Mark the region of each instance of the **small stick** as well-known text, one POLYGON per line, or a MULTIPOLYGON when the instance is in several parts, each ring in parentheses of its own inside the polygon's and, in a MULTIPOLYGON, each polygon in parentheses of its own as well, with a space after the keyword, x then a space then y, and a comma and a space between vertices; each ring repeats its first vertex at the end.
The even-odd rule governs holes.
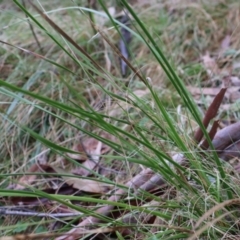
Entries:
POLYGON ((0 215, 7 215, 24 216, 41 217, 59 218, 64 217, 70 217, 82 215, 83 214, 78 212, 70 213, 47 213, 31 211, 25 211, 17 210, 1 207, 0 210, 0 215))

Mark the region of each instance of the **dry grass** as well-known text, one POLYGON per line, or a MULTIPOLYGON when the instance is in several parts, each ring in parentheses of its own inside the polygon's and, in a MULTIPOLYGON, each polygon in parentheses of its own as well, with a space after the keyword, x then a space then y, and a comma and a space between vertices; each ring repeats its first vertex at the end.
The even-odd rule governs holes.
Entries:
MULTIPOLYGON (((208 51, 213 58, 221 71, 213 77, 221 82, 223 73, 239 77, 240 19, 240 5, 238 1, 228 0, 217 0, 211 1, 197 0, 145 1, 137 0, 131 2, 138 14, 177 72, 187 85, 201 86, 211 79, 201 59, 208 51), (228 35, 231 39, 226 48, 222 44, 228 35)), ((68 68, 76 74, 71 74, 27 53, 6 45, 0 45, 0 77, 7 82, 71 106, 84 106, 83 97, 95 110, 111 116, 129 120, 153 131, 157 130, 149 122, 147 118, 142 118, 141 113, 132 110, 132 106, 124 105, 119 101, 111 102, 106 93, 100 89, 98 85, 92 82, 88 74, 74 62, 41 30, 34 28, 42 48, 39 49, 27 22, 21 20, 26 17, 14 4, 7 1, 0 2, 1 11, 0 20, 1 40, 43 55, 68 68), (80 96, 77 96, 67 88, 63 81, 67 82, 80 96)), ((88 138, 83 133, 38 108, 32 106, 46 107, 39 101, 29 97, 24 98, 30 102, 24 103, 5 94, 0 94, 0 131, 1 135, 0 144, 0 173, 23 173, 35 162, 58 164, 62 162, 62 157, 57 155, 18 127, 24 125, 56 144, 72 149, 81 138, 88 138)), ((50 1, 41 0, 42 7, 49 12, 49 17, 87 51, 93 59, 103 67, 108 70, 112 78, 106 78, 99 76, 95 80, 108 91, 121 95, 129 95, 128 91, 123 86, 128 85, 129 89, 145 102, 153 104, 144 85, 133 73, 124 79, 121 75, 118 56, 99 35, 95 37, 87 14, 75 9, 66 9, 70 6, 77 6, 77 2, 57 1, 50 1)), ((168 110, 174 112, 179 111, 174 116, 179 125, 180 133, 187 145, 189 140, 188 133, 196 127, 195 122, 185 116, 185 110, 177 107, 181 102, 163 71, 150 52, 136 37, 129 46, 132 64, 146 76, 150 78, 151 83, 168 110)), ((136 164, 112 160, 109 156, 104 164, 106 176, 120 183, 130 178, 143 167, 136 164), (123 173, 116 178, 115 171, 123 173), (110 173, 105 169, 111 169, 110 173)), ((74 124, 80 125, 93 132, 99 131, 83 121, 50 106, 46 106, 48 110, 74 124)), ((163 143, 153 135, 148 137, 153 147, 166 149, 167 154, 177 150, 170 144, 163 143)), ((61 37, 39 16, 38 20, 73 54, 80 55, 72 46, 67 45, 61 37)), ((118 41, 117 32, 111 28, 110 21, 99 27, 104 30, 115 45, 118 41)), ((230 116, 232 121, 237 121, 239 116, 235 110, 226 113, 223 109, 220 115, 230 116)), ((2 221, 3 226, 14 225, 22 221, 8 217, 2 221)), ((2 189, 9 185, 10 181, 17 182, 19 178, 13 177, 1 180, 0 185, 2 189)), ((184 193, 177 192, 176 196, 181 204, 185 204, 184 193)), ((115 123, 127 131, 134 131, 123 124, 115 123)), ((185 226, 190 226, 191 222, 185 223, 187 217, 180 222, 185 226)), ((113 1, 109 5, 114 6, 120 11, 120 6, 113 1)), ((177 215, 173 214, 172 222, 180 221, 177 215)), ((134 150, 130 153, 120 153, 126 156, 135 155, 134 150)), ((86 6, 88 1, 81 1, 80 6, 86 6)), ((3 234, 15 233, 11 230, 5 230, 3 234)), ((174 191, 169 191, 169 196, 175 195, 174 191)), ((44 178, 39 184, 46 185, 44 178)), ((146 232, 142 228, 142 235, 147 234, 148 228, 146 232)), ((216 83, 211 82, 207 85, 211 87, 216 83)), ((31 232, 40 232, 46 229, 35 230, 31 232)), ((35 12, 29 5, 30 12, 35 12)), ((112 151, 109 155, 117 154, 112 151)), ((159 116, 159 123, 163 119, 159 116)), ((80 64, 86 64, 85 60, 80 64)), ((133 24, 132 28, 138 27, 133 24)))

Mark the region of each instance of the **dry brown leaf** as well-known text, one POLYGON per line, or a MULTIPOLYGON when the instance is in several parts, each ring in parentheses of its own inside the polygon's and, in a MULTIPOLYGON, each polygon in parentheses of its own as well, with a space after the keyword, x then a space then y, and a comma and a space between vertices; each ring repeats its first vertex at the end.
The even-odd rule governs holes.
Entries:
POLYGON ((64 178, 66 183, 76 189, 87 192, 96 193, 103 193, 109 191, 109 190, 114 187, 112 185, 101 182, 96 181, 87 179, 84 179, 72 177, 62 177, 64 178))
POLYGON ((83 176, 87 176, 92 172, 89 170, 93 170, 97 165, 97 163, 96 162, 89 159, 87 160, 86 161, 82 163, 83 167, 78 167, 72 170, 72 173, 78 175, 83 176))
POLYGON ((187 88, 193 96, 200 95, 215 95, 213 96, 217 95, 218 91, 219 93, 219 88, 202 88, 191 86, 187 86, 187 88))
POLYGON ((13 65, 2 63, 0 61, 0 74, 1 78, 6 78, 10 75, 14 68, 13 69, 13 65))
POLYGON ((202 60, 205 68, 208 74, 211 75, 218 75, 219 73, 219 69, 215 60, 214 58, 213 60, 212 56, 211 58, 208 51, 203 57, 202 55, 202 60))
MULTIPOLYGON (((200 88, 191 86, 187 86, 187 88, 194 97, 197 95, 208 95, 215 96, 219 93, 220 89, 221 88, 200 88)), ((238 87, 229 87, 226 92, 225 96, 229 101, 233 102, 240 98, 240 91, 239 93, 240 88, 238 87)))
POLYGON ((240 88, 238 87, 235 88, 237 89, 230 89, 229 94, 230 94, 229 98, 230 102, 234 103, 236 101, 239 99, 240 99, 240 88))
POLYGON ((79 154, 71 153, 67 153, 68 156, 73 159, 81 161, 85 161, 87 158, 86 152, 84 150, 81 143, 74 145, 72 149, 74 151, 79 152, 79 154))
POLYGON ((235 142, 222 151, 219 155, 220 158, 226 161, 228 161, 233 158, 235 158, 239 159, 240 155, 240 140, 239 140, 235 142))
POLYGON ((224 111, 228 111, 232 109, 233 105, 234 104, 229 103, 231 104, 223 104, 221 105, 221 109, 224 111))
POLYGON ((235 76, 231 76, 230 80, 231 78, 231 82, 232 86, 240 86, 240 81, 239 77, 235 76))
MULTIPOLYGON (((113 186, 109 184, 106 183, 88 179, 84 179, 75 177, 62 176, 62 177, 65 181, 65 183, 76 189, 87 192, 96 193, 103 193, 110 190, 113 186)), ((68 175, 66 174, 70 174, 64 170, 60 168, 54 167, 54 170, 58 173, 68 175)))
POLYGON ((226 35, 224 39, 222 40, 221 47, 224 51, 225 50, 229 48, 231 40, 231 36, 230 35, 226 35))
MULTIPOLYGON (((146 181, 153 175, 153 173, 151 169, 143 169, 139 174, 134 177, 129 181, 126 184, 127 187, 130 188, 134 187, 140 189, 143 184, 146 181)), ((93 216, 89 216, 78 224, 76 228, 71 229, 68 233, 69 235, 73 234, 80 235, 85 228, 86 230, 86 226, 92 225, 98 223, 100 219, 93 216)), ((126 189, 125 189, 120 188, 115 191, 115 193, 111 195, 108 199, 108 201, 119 201, 120 198, 127 193, 126 189)), ((107 215, 114 207, 114 205, 106 205, 96 210, 96 213, 104 215, 107 215)), ((73 238, 66 236, 68 235, 64 235, 60 237, 55 239, 56 240, 72 240, 73 238)))
POLYGON ((218 150, 223 150, 225 149, 232 144, 240 140, 240 122, 237 122, 226 127, 217 132, 212 142, 215 149, 218 150))
MULTIPOLYGON (((209 134, 210 139, 212 140, 214 137, 216 133, 219 126, 219 120, 218 120, 214 121, 214 122, 208 134, 209 134)), ((201 145, 202 150, 203 149, 207 149, 209 147, 209 143, 207 139, 204 139, 204 140, 201 145)))
MULTIPOLYGON (((207 110, 204 117, 203 121, 202 121, 205 128, 207 128, 211 120, 216 116, 221 103, 223 99, 227 89, 226 88, 222 88, 219 92, 215 97, 210 105, 207 110)), ((194 136, 194 138, 198 144, 200 142, 204 134, 203 133, 202 129, 199 127, 194 136)), ((216 134, 216 131, 215 132, 216 134)))
MULTIPOLYGON (((49 203, 50 203, 51 200, 43 197, 38 197, 18 196, 14 196, 9 198, 9 202, 14 205, 23 206, 30 206, 28 205, 35 206, 45 205, 49 203)), ((49 188, 45 189, 41 189, 41 191, 46 193, 49 194, 71 195, 77 195, 78 190, 68 186, 67 184, 63 184, 57 189, 49 188)))
MULTIPOLYGON (((149 89, 144 89, 146 90, 137 90, 133 91, 133 94, 137 96, 139 98, 141 98, 150 93, 149 89)), ((129 97, 132 99, 133 99, 133 97, 129 97)))
MULTIPOLYGON (((68 156, 74 159, 82 161, 86 161, 89 157, 87 156, 90 156, 90 158, 95 160, 98 161, 100 156, 106 153, 110 150, 110 147, 94 138, 88 138, 83 141, 73 146, 73 150, 77 152, 79 152, 79 154, 73 154, 69 153, 68 156)), ((113 140, 113 136, 107 133, 103 133, 99 135, 103 138, 108 139, 109 139, 113 140)))
MULTIPOLYGON (((37 176, 38 175, 26 175, 22 177, 21 177, 18 182, 18 184, 13 188, 16 189, 20 190, 24 189, 29 186, 36 180, 37 176)), ((31 173, 42 172, 42 171, 47 169, 49 167, 48 165, 34 164, 29 168, 28 172, 31 173)))
MULTIPOLYGON (((89 175, 91 171, 89 170, 93 170, 97 165, 100 160, 100 156, 104 150, 102 147, 103 146, 102 142, 97 141, 96 139, 90 138, 88 149, 88 154, 90 158, 83 162, 83 167, 78 167, 78 168, 73 170, 72 172, 75 174, 77 174, 83 176, 87 176, 89 175), (91 146, 92 148, 89 147, 91 146)), ((85 150, 86 152, 86 148, 84 146, 85 150)), ((81 146, 83 147, 82 143, 81 146)), ((106 148, 105 149, 106 151, 106 148)))

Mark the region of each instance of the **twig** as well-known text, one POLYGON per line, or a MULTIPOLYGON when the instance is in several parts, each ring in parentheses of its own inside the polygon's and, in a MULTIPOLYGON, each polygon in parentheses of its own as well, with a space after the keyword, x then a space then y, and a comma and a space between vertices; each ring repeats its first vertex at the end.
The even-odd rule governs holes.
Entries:
MULTIPOLYGON (((159 187, 164 185, 165 181, 163 177, 149 169, 145 169, 128 182, 127 182, 126 186, 129 188, 133 188, 137 189, 137 194, 143 190, 148 191, 157 186, 159 187)), ((214 138, 212 143, 215 149, 219 149, 223 150, 222 146, 226 147, 233 141, 240 138, 239 127, 240 129, 240 122, 233 124, 234 126, 231 125, 225 129, 223 129, 216 134, 214 138)), ((92 216, 89 216, 81 222, 74 228, 69 231, 68 234, 54 239, 57 240, 72 240, 76 239, 75 236, 80 236, 86 228, 99 222, 99 219, 92 216)), ((111 195, 111 196, 108 200, 112 202, 117 201, 127 193, 124 189, 117 189, 115 193, 111 195)), ((115 207, 112 205, 106 205, 95 211, 99 214, 106 215, 115 207)), ((176 154, 171 158, 180 165, 184 164, 186 160, 183 154, 176 154)))
MULTIPOLYGON (((56 240, 72 240, 76 239, 75 236, 77 236, 81 235, 85 228, 86 230, 86 226, 93 225, 99 222, 99 219, 95 217, 91 216, 89 216, 81 222, 75 228, 71 229, 68 233, 68 235, 64 235, 55 239, 56 240)), ((137 189, 141 186, 148 180, 151 178, 154 173, 151 169, 144 169, 137 175, 132 179, 127 182, 126 185, 129 189, 137 189)), ((119 201, 123 196, 127 194, 127 190, 119 188, 120 189, 117 189, 115 193, 111 195, 111 196, 108 200, 108 201, 115 202, 119 201)), ((107 215, 114 207, 114 205, 108 205, 101 207, 95 211, 98 214, 107 215)))
POLYGON ((216 150, 221 152, 222 151, 232 144, 240 140, 240 122, 236 122, 236 123, 230 125, 224 128, 217 132, 212 142, 213 145, 216 150))
MULTIPOLYGON (((123 56, 127 59, 129 59, 129 54, 130 56, 129 50, 127 45, 129 44, 132 38, 131 33, 131 32, 126 29, 122 27, 121 27, 120 31, 121 33, 121 37, 119 43, 119 48, 123 56)), ((123 77, 126 77, 127 73, 127 67, 128 67, 125 61, 121 58, 120 57, 121 73, 123 77)), ((120 22, 124 24, 129 27, 130 23, 129 24, 129 19, 128 15, 125 14, 121 19, 120 22)))
POLYGON ((0 210, 0 215, 7 215, 24 216, 41 217, 59 218, 64 217, 70 217, 82 215, 83 214, 78 212, 70 213, 46 213, 31 211, 22 210, 18 210, 1 207, 0 210))
MULTIPOLYGON (((49 233, 31 234, 18 234, 13 236, 5 237, 0 237, 0 240, 35 240, 40 239, 38 240, 53 238, 51 237, 62 236, 63 234, 68 235, 70 234, 66 233, 60 233, 54 232, 56 233, 49 233)), ((103 233, 107 233, 115 231, 118 231, 127 227, 125 226, 120 226, 116 227, 104 227, 106 228, 101 227, 96 229, 90 230, 86 230, 82 232, 82 235, 91 234, 95 234, 97 235, 103 233)), ((77 237, 74 239, 79 239, 79 235, 77 236, 71 234, 72 237, 77 237)), ((135 226, 130 226, 133 227, 137 227, 135 226)))
POLYGON ((96 27, 96 29, 104 40, 107 42, 112 49, 126 64, 134 73, 141 81, 147 85, 148 85, 148 84, 147 80, 143 77, 141 75, 139 72, 140 71, 136 69, 130 62, 121 52, 109 39, 105 33, 103 31, 96 27))

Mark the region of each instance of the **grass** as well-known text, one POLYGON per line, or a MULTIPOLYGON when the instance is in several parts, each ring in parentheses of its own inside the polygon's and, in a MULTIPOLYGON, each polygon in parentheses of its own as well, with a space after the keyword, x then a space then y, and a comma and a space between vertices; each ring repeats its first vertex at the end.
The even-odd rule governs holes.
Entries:
MULTIPOLYGON (((193 135, 199 125, 202 129, 206 138, 210 141, 202 122, 204 109, 198 108, 185 85, 201 87, 210 79, 219 80, 224 72, 234 75, 238 75, 238 63, 240 4, 236 1, 171 1, 152 1, 148 4, 124 1, 98 1, 96 10, 90 9, 88 1, 72 2, 39 0, 37 7, 46 11, 49 18, 61 28, 58 32, 28 3, 1 1, 0 26, 2 30, 1 40, 9 44, 2 44, 0 48, 1 60, 0 103, 1 131, 0 148, 0 182, 1 206, 16 205, 23 201, 26 206, 37 204, 33 209, 43 213, 52 212, 61 212, 60 207, 72 212, 78 211, 84 215, 61 219, 47 217, 43 218, 36 217, 2 216, 0 231, 2 236, 10 236, 17 233, 26 234, 44 234, 52 232, 60 236, 73 229, 87 217, 92 216, 93 225, 91 230, 81 233, 82 239, 99 238, 112 239, 235 239, 239 236, 238 211, 239 176, 232 173, 231 165, 220 160, 215 151, 204 152, 196 145, 193 135), (114 20, 107 10, 112 6, 119 12, 124 8, 131 14, 132 41, 129 45, 130 56, 128 65, 132 68, 127 77, 122 77, 119 64, 119 54, 113 46, 117 46, 119 38, 119 19, 114 20), (138 187, 132 188, 131 180, 149 168, 163 177, 165 186, 155 186, 148 191, 139 189, 145 184, 137 182, 138 187), (214 56, 221 72, 210 77, 201 59, 207 52, 214 56), (100 162, 85 175, 73 175, 85 164, 75 156, 82 151, 82 157, 100 162), (84 185, 90 186, 89 180, 94 180, 93 186, 114 188, 108 191, 85 191, 84 185), (184 155, 187 164, 180 164, 174 161, 177 153, 184 155), (225 50, 221 44, 228 34, 232 42, 225 50), (26 17, 28 14, 41 48, 34 37, 26 17), (102 206, 112 206, 110 215, 100 211, 102 206), (31 171, 31 166, 38 165, 47 167, 42 171, 31 171), (22 182, 23 176, 35 176, 34 180, 22 182), (97 26, 98 35, 89 20, 90 16, 97 26), (123 197, 116 200, 119 193, 113 191, 120 191, 123 197), (17 183, 24 184, 23 188, 17 189, 17 183), (73 190, 68 184, 75 186, 73 190)), ((238 121, 237 113, 234 109, 227 112, 220 108, 219 116, 224 116, 224 120, 238 121)), ((210 82, 209 87, 213 87, 216 82, 210 82)))

